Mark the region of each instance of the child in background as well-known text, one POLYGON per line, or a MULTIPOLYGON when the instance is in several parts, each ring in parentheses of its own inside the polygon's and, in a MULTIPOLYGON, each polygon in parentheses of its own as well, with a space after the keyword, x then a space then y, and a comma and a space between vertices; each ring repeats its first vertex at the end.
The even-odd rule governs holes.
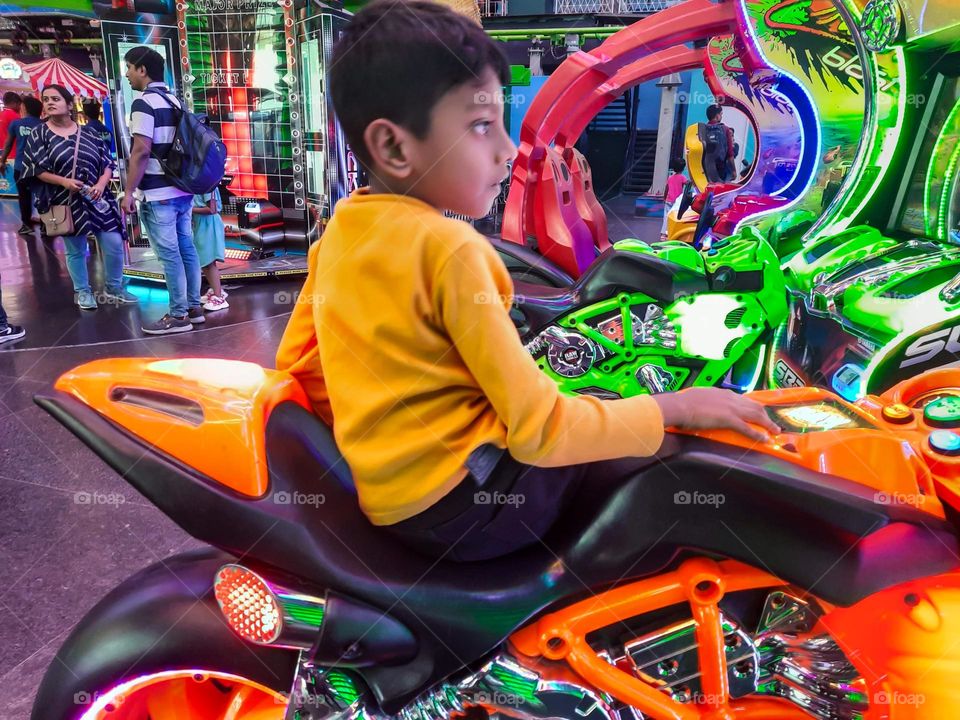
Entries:
POLYGON ((216 262, 225 260, 225 228, 221 217, 222 205, 219 190, 215 188, 214 192, 194 196, 193 219, 193 240, 197 250, 200 266, 209 286, 207 293, 202 298, 204 311, 212 312, 228 309, 227 292, 222 289, 219 272, 216 262))
POLYGON ((668 218, 671 208, 676 201, 682 194, 687 181, 687 177, 683 174, 686 166, 685 161, 681 158, 676 158, 670 163, 671 174, 667 181, 664 216, 660 239, 662 241, 667 240, 668 218))

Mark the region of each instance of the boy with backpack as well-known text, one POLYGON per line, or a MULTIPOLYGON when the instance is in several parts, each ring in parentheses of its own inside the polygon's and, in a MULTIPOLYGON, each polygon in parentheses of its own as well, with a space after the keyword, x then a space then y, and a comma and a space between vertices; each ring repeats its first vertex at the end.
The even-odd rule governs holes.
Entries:
POLYGON ((178 188, 164 171, 160 161, 169 152, 178 123, 181 105, 163 82, 165 61, 160 54, 148 47, 139 46, 128 51, 124 58, 126 65, 125 75, 133 90, 143 92, 131 106, 130 132, 132 139, 125 195, 120 206, 126 214, 133 214, 139 196, 141 216, 148 232, 150 244, 163 266, 166 285, 169 293, 169 312, 155 322, 141 325, 145 334, 160 335, 185 332, 205 320, 200 297, 201 273, 199 260, 192 236, 193 194, 178 188))
POLYGON ((733 130, 722 122, 723 118, 723 107, 715 104, 708 107, 706 114, 708 121, 705 127, 705 140, 704 169, 708 182, 712 183, 725 182, 736 176, 735 161, 735 140, 733 130))

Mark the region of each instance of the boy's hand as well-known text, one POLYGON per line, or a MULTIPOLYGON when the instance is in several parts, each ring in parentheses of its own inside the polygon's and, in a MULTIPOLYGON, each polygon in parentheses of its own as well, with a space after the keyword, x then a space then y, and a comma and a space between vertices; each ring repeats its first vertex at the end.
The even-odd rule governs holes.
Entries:
POLYGON ((690 430, 729 429, 740 433, 754 440, 762 442, 768 440, 768 435, 750 424, 757 425, 773 435, 779 433, 780 429, 768 416, 762 404, 728 390, 706 387, 688 389, 677 393, 667 393, 653 396, 663 414, 665 426, 690 430))

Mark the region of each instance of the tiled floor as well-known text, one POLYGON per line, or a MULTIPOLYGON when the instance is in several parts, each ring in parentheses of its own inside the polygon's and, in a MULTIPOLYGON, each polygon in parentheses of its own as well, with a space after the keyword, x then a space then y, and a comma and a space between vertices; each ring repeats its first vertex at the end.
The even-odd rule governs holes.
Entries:
MULTIPOLYGON (((31 402, 34 394, 49 388, 60 373, 93 359, 123 356, 170 357, 203 356, 242 359, 272 366, 274 353, 290 310, 290 299, 301 280, 243 285, 231 290, 229 311, 210 316, 200 329, 172 337, 146 337, 138 330, 141 320, 155 320, 166 311, 166 293, 160 285, 134 285, 131 290, 143 300, 138 306, 102 307, 95 312, 82 312, 74 305, 61 245, 13 234, 18 224, 13 201, 0 201, 0 278, 3 302, 12 323, 23 325, 29 334, 20 342, 0 349, 0 609, 8 618, 0 626, 0 720, 27 719, 39 679, 71 628, 108 590, 139 569, 197 544, 152 506, 68 432, 31 402), (85 504, 77 494, 95 492, 113 499, 109 504, 85 504)), ((659 232, 659 221, 632 218, 633 198, 611 202, 610 238, 636 237, 652 241, 659 232)), ((90 265, 95 286, 102 283, 99 260, 92 258, 90 265)))
MULTIPOLYGON (((102 307, 95 312, 82 312, 74 306, 61 244, 16 236, 15 204, 0 201, 0 275, 3 303, 11 322, 25 326, 28 335, 16 345, 0 348, 0 609, 8 616, 0 630, 0 719, 27 719, 39 679, 73 625, 111 588, 140 568, 198 544, 153 507, 69 433, 31 401, 34 394, 48 389, 60 373, 92 359, 121 356, 216 356, 248 360, 272 366, 274 353, 290 310, 289 297, 301 280, 244 285, 231 290, 228 311, 210 316, 202 328, 172 337, 146 337, 138 330, 141 319, 154 320, 166 312, 166 294, 160 285, 139 285, 131 288, 143 300, 138 306, 102 307), (82 494, 96 492, 112 501, 106 504, 84 504, 82 494)), ((96 286, 102 281, 97 258, 89 263, 96 286)))

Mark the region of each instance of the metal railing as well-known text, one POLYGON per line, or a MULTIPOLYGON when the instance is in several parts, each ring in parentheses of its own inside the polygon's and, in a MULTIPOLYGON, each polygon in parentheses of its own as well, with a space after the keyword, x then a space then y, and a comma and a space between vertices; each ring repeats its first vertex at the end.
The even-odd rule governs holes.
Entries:
POLYGON ((594 13, 618 15, 635 14, 648 14, 660 11, 680 3, 684 0, 555 0, 555 13, 560 14, 581 14, 594 13))
POLYGON ((506 16, 508 12, 508 0, 477 0, 481 17, 495 17, 506 16))

